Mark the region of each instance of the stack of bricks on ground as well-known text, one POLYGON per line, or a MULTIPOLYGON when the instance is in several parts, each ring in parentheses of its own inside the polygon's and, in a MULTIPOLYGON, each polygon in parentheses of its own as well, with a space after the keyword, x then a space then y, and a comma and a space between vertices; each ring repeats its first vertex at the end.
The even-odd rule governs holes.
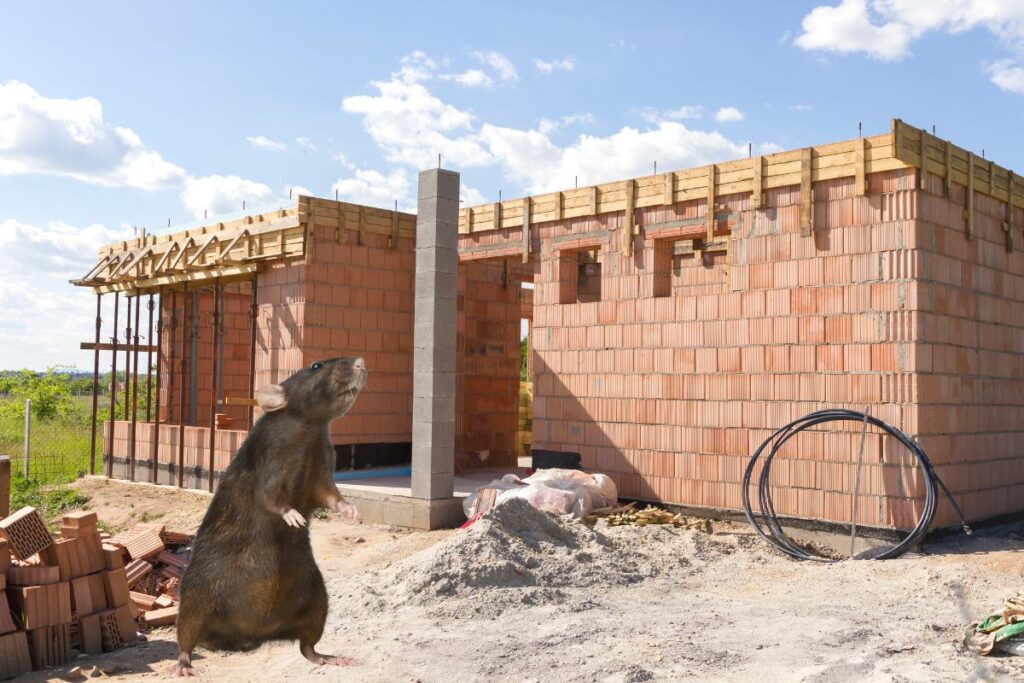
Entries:
POLYGON ((188 556, 188 550, 171 550, 189 545, 191 537, 166 531, 159 525, 138 524, 129 534, 109 539, 98 531, 96 513, 80 511, 68 513, 61 519, 61 539, 52 538, 36 509, 27 506, 0 521, 0 586, 6 590, 0 593, 0 677, 7 678, 71 661, 73 650, 92 655, 111 651, 138 640, 138 625, 155 626, 174 623, 177 611, 177 587, 188 556))

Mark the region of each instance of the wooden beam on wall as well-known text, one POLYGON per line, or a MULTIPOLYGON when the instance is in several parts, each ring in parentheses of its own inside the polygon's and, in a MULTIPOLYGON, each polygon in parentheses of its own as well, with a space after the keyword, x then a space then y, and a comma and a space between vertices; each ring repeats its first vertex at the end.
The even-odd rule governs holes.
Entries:
POLYGON ((708 176, 708 186, 706 216, 706 225, 707 231, 706 238, 706 242, 711 243, 714 239, 715 222, 716 186, 716 164, 710 164, 707 170, 708 176))
POLYGON ((495 229, 501 229, 502 225, 502 202, 495 202, 493 208, 493 220, 495 229))
POLYGON ((635 180, 627 180, 625 183, 625 195, 626 199, 625 204, 622 239, 623 239, 622 248, 627 255, 632 255, 633 251, 633 232, 636 194, 636 185, 635 180))
POLYGON ((966 222, 966 236, 968 240, 973 239, 974 227, 974 154, 969 152, 968 159, 966 210, 965 220, 966 222))
POLYGON ((752 201, 752 208, 757 209, 764 207, 764 184, 763 180, 764 166, 764 156, 758 156, 753 159, 753 178, 752 201))
POLYGON ((927 152, 929 145, 929 134, 923 130, 921 130, 921 162, 918 168, 919 172, 918 177, 918 189, 925 190, 927 186, 927 152))
POLYGON ((672 172, 664 173, 663 197, 661 202, 665 205, 669 205, 674 204, 674 178, 675 174, 672 172))
POLYGON ((399 213, 396 199, 394 210, 391 216, 392 222, 389 243, 390 248, 394 249, 398 249, 399 233, 399 213))
POLYGON ((858 142, 857 149, 855 153, 855 192, 856 196, 864 196, 867 191, 866 167, 867 143, 866 138, 860 138, 858 142))
POLYGON ((800 202, 801 210, 800 227, 801 235, 805 237, 811 236, 813 232, 812 178, 812 149, 808 147, 801 150, 800 167, 800 202))
POLYGON ((952 165, 953 152, 951 142, 947 140, 945 143, 945 172, 944 185, 945 195, 947 198, 951 196, 952 182, 952 174, 953 176, 952 165))
POLYGON ((530 249, 530 228, 531 198, 527 197, 523 199, 522 238, 522 263, 526 263, 529 261, 530 249))
POLYGON ((358 211, 357 238, 358 239, 357 244, 362 246, 365 242, 365 212, 363 206, 359 204, 358 211))
POLYGON ((1013 222, 1014 212, 1013 194, 1014 186, 1015 173, 1011 170, 1008 175, 1008 195, 1006 213, 1006 220, 1003 227, 1005 234, 1005 244, 1007 253, 1012 253, 1014 248, 1013 232, 1014 228, 1013 222))

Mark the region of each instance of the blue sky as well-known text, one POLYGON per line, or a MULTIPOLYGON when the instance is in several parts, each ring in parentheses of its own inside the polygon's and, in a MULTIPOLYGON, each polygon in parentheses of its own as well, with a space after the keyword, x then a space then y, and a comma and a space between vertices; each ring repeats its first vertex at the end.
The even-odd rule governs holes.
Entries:
POLYGON ((248 206, 280 202, 290 188, 382 206, 413 207, 415 173, 442 152, 446 166, 462 171, 465 201, 474 203, 564 187, 648 173, 656 159, 660 169, 683 168, 745 155, 748 142, 757 153, 855 137, 859 121, 868 134, 885 132, 893 115, 927 127, 1010 168, 1024 170, 1024 0, 835 0, 818 2, 746 3, 648 2, 640 6, 595 2, 501 4, 476 2, 302 3, 1 3, 6 30, 0 50, 0 368, 91 364, 76 343, 91 336, 93 301, 65 281, 87 270, 96 246, 144 226, 152 230, 248 206))

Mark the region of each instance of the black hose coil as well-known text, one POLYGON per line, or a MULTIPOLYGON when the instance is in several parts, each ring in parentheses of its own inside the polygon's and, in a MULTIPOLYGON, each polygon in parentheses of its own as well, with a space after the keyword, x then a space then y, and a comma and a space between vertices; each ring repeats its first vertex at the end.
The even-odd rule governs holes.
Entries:
POLYGON ((801 559, 830 562, 834 560, 811 554, 788 538, 782 529, 775 511, 769 481, 772 461, 777 453, 788 440, 804 430, 819 424, 834 421, 849 421, 872 424, 897 440, 915 455, 925 477, 925 507, 915 528, 899 543, 876 555, 872 559, 888 559, 900 556, 920 541, 928 530, 936 512, 938 499, 938 486, 942 488, 960 516, 965 533, 970 533, 970 529, 959 506, 949 490, 939 477, 921 447, 900 430, 875 417, 857 411, 842 409, 829 409, 811 413, 784 426, 769 436, 752 455, 744 473, 742 484, 742 498, 745 515, 759 535, 786 554, 801 559), (750 496, 751 481, 756 465, 768 448, 758 482, 758 500, 761 512, 756 517, 752 510, 750 496))

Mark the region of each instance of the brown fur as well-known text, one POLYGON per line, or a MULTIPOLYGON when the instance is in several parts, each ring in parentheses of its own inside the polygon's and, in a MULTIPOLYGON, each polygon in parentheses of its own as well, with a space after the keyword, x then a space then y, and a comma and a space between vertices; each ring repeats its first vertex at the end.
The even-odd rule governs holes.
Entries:
POLYGON ((355 367, 359 358, 339 358, 312 364, 270 390, 279 392, 262 404, 273 410, 258 419, 222 479, 193 543, 192 559, 182 579, 178 621, 179 673, 190 674, 190 658, 193 647, 246 651, 272 640, 298 640, 304 656, 321 664, 331 659, 315 652, 327 615, 327 591, 311 550, 308 526, 290 526, 282 516, 293 509, 307 521, 317 508, 333 509, 343 501, 333 481, 335 452, 329 437, 329 423, 349 410, 366 382, 366 371, 355 367))

